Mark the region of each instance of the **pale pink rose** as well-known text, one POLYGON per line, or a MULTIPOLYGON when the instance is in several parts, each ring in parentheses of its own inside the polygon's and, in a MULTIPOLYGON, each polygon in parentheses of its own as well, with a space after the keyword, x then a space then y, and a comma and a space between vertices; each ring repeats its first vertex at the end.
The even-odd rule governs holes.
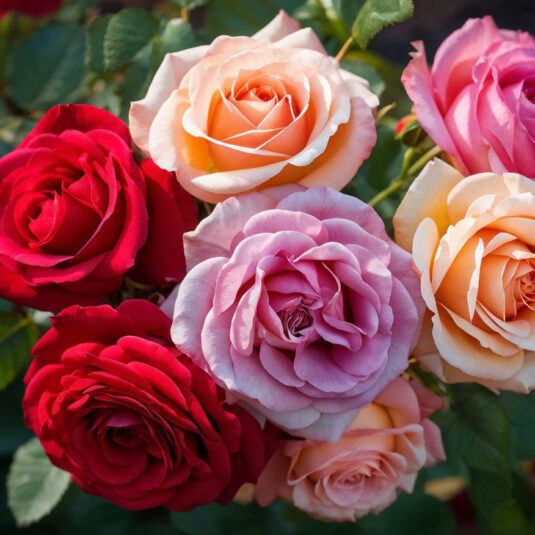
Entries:
POLYGON ((411 267, 411 256, 390 240, 379 217, 372 208, 355 198, 326 187, 306 189, 296 185, 287 185, 247 194, 224 201, 193 232, 185 234, 185 250, 188 273, 180 287, 174 313, 172 337, 176 344, 214 377, 227 391, 230 400, 238 401, 291 433, 321 440, 337 440, 354 418, 359 408, 370 403, 380 390, 406 368, 409 354, 418 337, 423 309, 416 276, 411 267))
POLYGON ((509 173, 502 175, 483 173, 465 178, 452 167, 438 159, 428 164, 410 187, 394 218, 396 241, 407 250, 412 250, 415 265, 421 275, 421 292, 428 308, 420 340, 414 354, 423 366, 447 382, 477 382, 493 389, 506 389, 526 393, 535 388, 535 182, 520 175, 509 173))
POLYGON ((497 173, 516 172, 535 179, 535 39, 527 33, 498 29, 491 16, 479 19, 469 19, 464 26, 450 35, 437 50, 431 70, 427 66, 423 42, 416 42, 412 60, 403 73, 402 80, 408 94, 414 103, 416 114, 423 127, 437 145, 452 156, 456 165, 465 174, 492 171, 497 173))
POLYGON ((176 172, 179 181, 186 190, 204 201, 216 202, 233 195, 261 188, 297 182, 307 187, 325 184, 339 190, 350 181, 376 142, 374 109, 378 104, 378 98, 368 90, 366 81, 340 68, 337 62, 327 55, 315 33, 309 28, 302 28, 282 10, 275 19, 253 37, 220 36, 209 46, 201 46, 167 55, 155 76, 144 99, 131 104, 130 129, 135 143, 162 168, 176 172))
POLYGON ((378 513, 390 505, 396 498, 399 491, 412 492, 418 472, 423 466, 430 466, 445 459, 439 427, 426 418, 432 413, 443 408, 443 399, 426 389, 418 380, 409 383, 398 377, 388 385, 370 405, 360 410, 359 414, 337 443, 319 442, 311 440, 287 440, 283 442, 265 467, 258 480, 255 491, 258 503, 263 506, 269 505, 276 497, 281 497, 320 520, 333 521, 353 521, 371 512, 378 513))

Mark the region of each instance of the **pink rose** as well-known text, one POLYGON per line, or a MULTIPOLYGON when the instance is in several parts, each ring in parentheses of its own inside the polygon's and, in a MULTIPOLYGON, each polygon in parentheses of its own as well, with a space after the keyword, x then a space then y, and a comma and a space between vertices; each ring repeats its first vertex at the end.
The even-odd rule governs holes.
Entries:
POLYGON ((378 98, 367 89, 366 81, 340 68, 333 58, 328 57, 318 38, 310 28, 303 29, 282 10, 273 21, 252 37, 219 37, 209 46, 201 46, 167 55, 152 82, 145 98, 131 105, 130 126, 134 140, 160 167, 177 173, 178 180, 187 191, 206 201, 215 202, 236 194, 296 181, 308 187, 325 184, 339 190, 350 181, 375 144, 376 134, 373 108, 378 105, 378 98))
POLYGON ((188 273, 180 287, 175 307, 172 337, 176 344, 206 370, 226 389, 231 400, 238 400, 291 433, 321 440, 337 440, 362 407, 370 403, 380 390, 406 368, 409 354, 419 332, 422 307, 417 278, 411 268, 411 256, 390 240, 378 215, 362 201, 325 187, 306 189, 296 185, 287 185, 228 199, 193 231, 185 235, 185 250, 188 273))
POLYGON ((437 145, 453 156, 456 164, 465 175, 489 170, 497 173, 516 172, 535 179, 535 39, 527 33, 498 29, 490 16, 480 19, 471 19, 460 29, 451 34, 442 44, 436 53, 431 71, 427 67, 423 42, 414 43, 416 50, 402 77, 406 91, 415 104, 415 110, 421 124, 437 145))
POLYGON ((334 521, 353 521, 371 512, 376 513, 386 508, 396 499, 398 491, 412 492, 418 472, 423 466, 430 466, 445 459, 439 428, 426 417, 443 407, 443 400, 426 388, 418 381, 406 382, 399 377, 388 385, 368 407, 363 408, 348 429, 337 443, 293 440, 284 441, 266 465, 257 483, 255 494, 260 505, 266 506, 278 496, 293 503, 299 508, 321 520, 334 521))

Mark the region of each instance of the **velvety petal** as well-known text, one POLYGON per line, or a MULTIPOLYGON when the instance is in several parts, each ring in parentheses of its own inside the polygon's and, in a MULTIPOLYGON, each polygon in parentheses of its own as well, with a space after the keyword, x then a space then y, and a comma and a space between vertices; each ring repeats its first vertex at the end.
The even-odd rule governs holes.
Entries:
POLYGON ((278 13, 275 18, 270 21, 266 26, 253 35, 253 38, 260 40, 267 40, 274 42, 279 40, 299 30, 300 26, 298 22, 287 14, 282 8, 278 13))

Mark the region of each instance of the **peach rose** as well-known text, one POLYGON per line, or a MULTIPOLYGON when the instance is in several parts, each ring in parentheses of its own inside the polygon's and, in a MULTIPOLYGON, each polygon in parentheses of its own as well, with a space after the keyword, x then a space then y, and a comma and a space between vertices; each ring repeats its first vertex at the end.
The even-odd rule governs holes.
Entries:
POLYGON ((339 190, 350 181, 363 161, 368 157, 376 141, 374 109, 378 104, 378 98, 368 90, 366 81, 340 68, 337 62, 327 55, 318 38, 310 28, 303 29, 282 10, 275 19, 253 37, 219 36, 210 46, 201 46, 167 55, 155 76, 144 99, 133 103, 130 112, 130 129, 135 143, 162 168, 176 172, 179 181, 186 190, 201 199, 212 203, 243 192, 296 181, 306 187, 326 185, 339 190))
POLYGON ((440 160, 434 160, 427 165, 411 186, 394 217, 396 241, 407 250, 412 250, 415 265, 421 276, 421 292, 428 308, 421 338, 415 353, 422 365, 446 382, 463 382, 474 381, 493 389, 504 389, 527 393, 535 387, 535 182, 520 175, 511 173, 504 174, 482 173, 465 178, 453 168, 440 160))
POLYGON ((338 442, 326 442, 290 440, 284 441, 266 465, 258 480, 255 492, 258 503, 264 507, 272 502, 277 496, 289 501, 318 519, 330 521, 353 521, 371 512, 377 513, 390 505, 396 498, 398 491, 412 492, 419 469, 445 459, 439 428, 427 418, 436 410, 442 409, 444 400, 425 388, 418 380, 409 383, 398 377, 388 385, 369 406, 361 410, 356 418, 338 442))

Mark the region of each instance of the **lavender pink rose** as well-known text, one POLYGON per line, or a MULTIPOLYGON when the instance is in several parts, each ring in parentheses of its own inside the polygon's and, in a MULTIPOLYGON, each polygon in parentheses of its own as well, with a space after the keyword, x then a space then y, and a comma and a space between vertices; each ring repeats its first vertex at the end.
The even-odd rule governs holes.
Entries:
POLYGON ((464 175, 487 171, 498 173, 515 172, 535 179, 535 39, 527 33, 498 29, 490 16, 479 19, 470 19, 442 43, 435 56, 431 70, 427 66, 423 42, 416 42, 412 60, 403 73, 402 80, 409 96, 413 100, 417 118, 435 143, 452 156, 457 167, 464 175))
POLYGON ((368 405, 381 390, 407 367, 409 355, 419 333, 423 306, 418 280, 411 267, 411 256, 390 240, 378 215, 362 201, 325 187, 306 189, 295 184, 242 195, 219 204, 211 215, 185 236, 185 250, 188 273, 180 287, 175 307, 172 338, 182 352, 190 356, 226 389, 229 400, 240 401, 250 409, 291 433, 320 440, 336 441, 354 419, 360 407, 368 405))

